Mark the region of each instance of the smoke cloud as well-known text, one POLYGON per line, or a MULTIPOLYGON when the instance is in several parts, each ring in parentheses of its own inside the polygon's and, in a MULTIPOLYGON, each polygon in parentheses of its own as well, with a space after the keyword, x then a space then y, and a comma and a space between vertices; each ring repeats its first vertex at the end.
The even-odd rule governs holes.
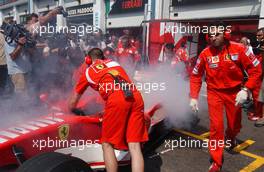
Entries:
POLYGON ((143 95, 146 109, 148 109, 152 106, 158 103, 162 103, 164 113, 166 117, 166 123, 168 127, 189 128, 191 124, 193 115, 191 110, 189 106, 189 80, 186 80, 183 75, 181 75, 184 64, 180 63, 177 67, 172 69, 170 65, 161 65, 153 68, 153 66, 148 68, 144 74, 139 74, 134 77, 144 83, 151 83, 164 84, 165 89, 159 90, 153 90, 149 93, 141 91, 143 95))

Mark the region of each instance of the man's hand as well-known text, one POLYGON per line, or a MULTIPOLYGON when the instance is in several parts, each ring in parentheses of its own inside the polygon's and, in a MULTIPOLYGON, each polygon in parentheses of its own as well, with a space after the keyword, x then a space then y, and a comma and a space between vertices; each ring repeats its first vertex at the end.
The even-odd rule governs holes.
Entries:
POLYGON ((18 39, 18 44, 23 46, 26 42, 27 41, 26 37, 22 37, 18 39))
POLYGON ((249 92, 246 88, 242 88, 237 94, 236 97, 235 102, 236 100, 235 106, 239 105, 240 104, 241 105, 246 102, 249 96, 249 92))
POLYGON ((85 112, 82 110, 78 108, 74 108, 70 111, 76 115, 81 116, 85 116, 85 112))
POLYGON ((23 47, 27 40, 26 41, 26 37, 22 37, 18 39, 17 45, 13 52, 9 54, 12 60, 15 60, 20 54, 23 48, 23 47))
POLYGON ((77 115, 83 114, 85 113, 81 110, 77 108, 77 104, 78 104, 80 97, 81 99, 81 94, 76 93, 74 92, 70 98, 68 104, 69 111, 77 115))
POLYGON ((192 109, 192 111, 197 112, 198 110, 198 100, 193 98, 191 98, 190 102, 190 106, 192 109))

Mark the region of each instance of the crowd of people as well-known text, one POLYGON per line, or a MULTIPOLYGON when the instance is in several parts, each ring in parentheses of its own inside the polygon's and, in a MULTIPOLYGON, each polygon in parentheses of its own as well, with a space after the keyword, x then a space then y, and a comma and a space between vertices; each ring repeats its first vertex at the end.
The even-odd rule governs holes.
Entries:
MULTIPOLYGON (((39 16, 34 13, 28 16, 27 22, 24 26, 28 31, 36 42, 35 47, 26 47, 27 39, 26 37, 22 37, 15 41, 8 43, 5 40, 4 30, 1 30, 0 35, 1 42, 0 53, 0 93, 1 97, 4 96, 16 95, 24 98, 32 95, 34 93, 36 96, 44 92, 48 92, 53 89, 69 91, 75 82, 77 82, 75 77, 77 70, 84 61, 84 58, 92 48, 101 48, 107 58, 116 60, 125 67, 130 75, 132 75, 141 60, 141 43, 140 39, 134 38, 129 29, 124 29, 123 32, 118 35, 112 34, 103 34, 101 30, 97 32, 87 34, 81 37, 77 34, 69 33, 59 33, 47 34, 40 36, 33 31, 36 28, 46 24, 58 14, 58 10, 54 9, 44 16, 39 16)), ((5 20, 4 23, 12 24, 15 21, 9 20, 5 20)))

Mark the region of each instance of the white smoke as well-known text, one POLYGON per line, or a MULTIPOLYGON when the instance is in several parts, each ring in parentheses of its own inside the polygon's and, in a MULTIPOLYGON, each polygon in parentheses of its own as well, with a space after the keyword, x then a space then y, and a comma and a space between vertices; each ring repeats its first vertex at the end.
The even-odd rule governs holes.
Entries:
POLYGON ((149 94, 144 90, 140 90, 143 95, 146 108, 147 109, 156 104, 161 103, 163 107, 164 112, 166 116, 167 125, 170 126, 177 127, 182 128, 180 127, 190 128, 190 124, 192 119, 192 113, 189 106, 189 80, 184 79, 184 77, 180 74, 175 71, 177 69, 172 69, 170 65, 161 65, 156 67, 150 66, 140 77, 140 74, 135 76, 135 80, 140 78, 140 82, 145 83, 157 83, 157 85, 165 85, 165 89, 162 88, 157 90, 152 90, 149 94))

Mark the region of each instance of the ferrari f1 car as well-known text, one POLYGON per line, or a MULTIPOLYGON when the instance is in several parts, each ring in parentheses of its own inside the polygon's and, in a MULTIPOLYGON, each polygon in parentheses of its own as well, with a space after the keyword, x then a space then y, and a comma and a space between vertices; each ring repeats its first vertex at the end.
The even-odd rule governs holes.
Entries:
MULTIPOLYGON (((101 115, 97 114, 84 116, 77 116, 61 112, 54 112, 35 119, 28 120, 22 123, 17 123, 16 125, 0 129, 0 171, 9 171, 14 168, 19 172, 74 172, 87 172, 99 169, 104 169, 104 165, 102 149, 99 143, 99 139, 101 135, 101 115)), ((163 119, 163 117, 157 117, 153 118, 155 111, 159 109, 161 105, 155 105, 145 114, 146 124, 149 128, 149 131, 163 119)), ((125 165, 130 163, 130 157, 128 152, 126 151, 115 150, 115 152, 119 165, 125 165)))

